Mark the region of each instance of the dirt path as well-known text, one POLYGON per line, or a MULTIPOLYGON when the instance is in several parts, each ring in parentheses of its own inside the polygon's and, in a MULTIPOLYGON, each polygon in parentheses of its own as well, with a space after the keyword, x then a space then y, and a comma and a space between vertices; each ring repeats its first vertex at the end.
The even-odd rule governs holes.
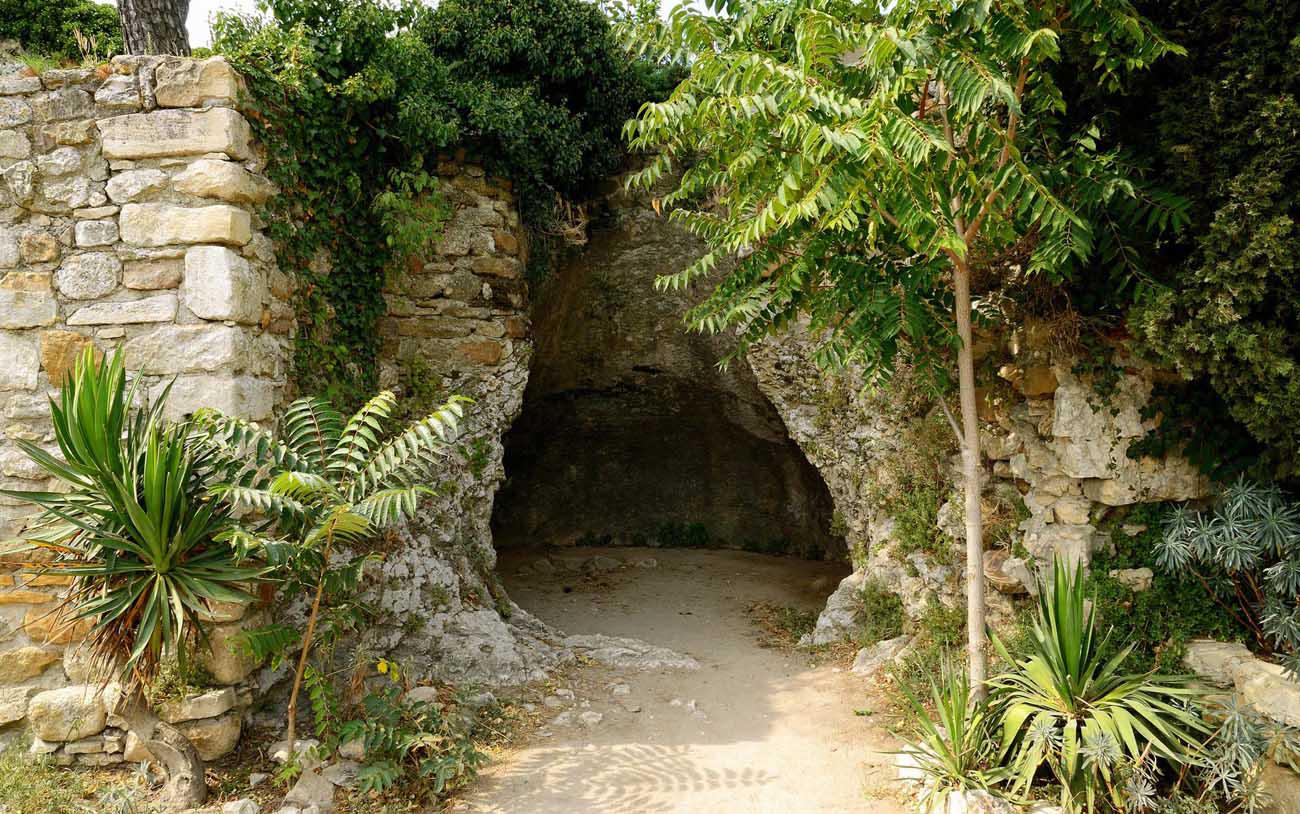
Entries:
POLYGON ((816 814, 821 812, 895 814, 906 810, 895 802, 876 798, 890 786, 893 741, 854 710, 868 704, 863 680, 832 666, 811 667, 806 655, 763 648, 746 610, 755 601, 817 609, 844 572, 832 565, 751 554, 719 551, 583 548, 562 554, 575 566, 597 555, 625 561, 625 566, 584 579, 564 570, 551 574, 519 571, 538 556, 502 561, 508 589, 518 603, 566 633, 634 637, 693 656, 702 665, 696 670, 633 671, 586 665, 574 671, 545 702, 546 724, 525 744, 491 764, 454 811, 483 814, 816 814), (654 568, 634 565, 652 557, 654 568))

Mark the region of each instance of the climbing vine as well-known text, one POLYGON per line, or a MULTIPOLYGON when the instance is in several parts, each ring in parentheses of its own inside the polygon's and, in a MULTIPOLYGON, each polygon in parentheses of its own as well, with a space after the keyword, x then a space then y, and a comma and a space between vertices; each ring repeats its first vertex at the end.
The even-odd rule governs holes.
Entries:
POLYGON ((270 0, 267 16, 222 14, 214 24, 214 46, 248 79, 247 115, 268 152, 266 172, 282 189, 264 216, 282 268, 298 276, 298 332, 294 377, 341 404, 359 403, 375 387, 384 276, 435 245, 447 216, 435 172, 440 156, 465 149, 498 175, 513 180, 525 221, 536 233, 554 232, 555 211, 588 194, 622 159, 618 128, 654 90, 654 72, 637 64, 615 39, 600 9, 581 0, 445 0, 433 8, 408 0, 392 4, 374 0, 270 0))

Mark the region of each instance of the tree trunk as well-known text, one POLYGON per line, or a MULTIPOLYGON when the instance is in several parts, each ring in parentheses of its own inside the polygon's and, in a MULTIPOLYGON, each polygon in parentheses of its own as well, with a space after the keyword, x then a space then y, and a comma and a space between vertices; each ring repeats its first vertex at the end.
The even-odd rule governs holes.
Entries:
POLYGON ((974 377, 972 318, 969 268, 963 259, 954 262, 955 317, 961 344, 958 359, 958 370, 962 443, 963 482, 965 497, 966 570, 968 649, 970 682, 976 697, 982 699, 986 695, 985 608, 983 562, 981 500, 981 468, 977 406, 974 377))
POLYGON ((128 54, 149 54, 189 56, 191 52, 186 28, 189 0, 118 0, 119 13, 123 31, 125 50, 128 54))

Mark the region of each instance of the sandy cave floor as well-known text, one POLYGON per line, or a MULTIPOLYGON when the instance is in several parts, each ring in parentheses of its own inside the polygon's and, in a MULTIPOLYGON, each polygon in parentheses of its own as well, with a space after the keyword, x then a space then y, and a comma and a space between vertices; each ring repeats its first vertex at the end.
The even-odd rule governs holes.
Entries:
POLYGON ((731 551, 621 548, 579 548, 551 555, 575 565, 598 555, 624 560, 628 565, 590 579, 564 571, 541 575, 526 567, 539 553, 504 554, 500 565, 509 593, 520 605, 568 634, 602 634, 634 637, 696 657, 700 670, 627 671, 594 665, 579 666, 555 685, 574 694, 572 700, 550 696, 541 728, 493 762, 450 810, 464 814, 811 814, 826 812, 895 814, 909 809, 894 799, 892 739, 872 718, 854 712, 871 704, 868 685, 839 665, 812 666, 806 653, 761 647, 759 631, 747 611, 754 602, 818 609, 844 572, 843 566, 731 551), (599 723, 584 723, 579 717, 586 712, 600 713, 599 723), (656 567, 635 566, 650 557, 656 567))

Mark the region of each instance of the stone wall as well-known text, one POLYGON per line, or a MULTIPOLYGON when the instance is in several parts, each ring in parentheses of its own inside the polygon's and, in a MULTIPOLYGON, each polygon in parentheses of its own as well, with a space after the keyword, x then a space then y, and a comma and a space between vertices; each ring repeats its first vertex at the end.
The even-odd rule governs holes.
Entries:
MULTIPOLYGON (((272 245, 261 232, 255 207, 271 193, 246 121, 235 108, 241 82, 222 59, 118 58, 98 69, 50 70, 38 76, 20 65, 0 66, 0 417, 0 485, 11 490, 43 490, 52 485, 13 443, 20 438, 54 449, 47 402, 84 348, 123 349, 127 366, 151 393, 175 377, 167 411, 176 418, 205 406, 254 419, 268 419, 286 394, 286 364, 293 325, 289 278, 274 267, 272 245)), ((38 738, 36 750, 50 752, 61 762, 106 763, 134 758, 129 739, 86 669, 75 629, 58 623, 49 610, 64 585, 56 576, 33 577, 8 566, 0 574, 0 734, 11 733, 26 717, 38 738)), ((248 703, 251 666, 225 648, 241 611, 224 608, 214 620, 214 647, 208 666, 218 684, 232 685, 201 703, 180 702, 166 715, 181 723, 208 759, 232 748, 240 729, 239 705, 248 703)), ((31 509, 0 497, 0 540, 16 533, 31 509)))

